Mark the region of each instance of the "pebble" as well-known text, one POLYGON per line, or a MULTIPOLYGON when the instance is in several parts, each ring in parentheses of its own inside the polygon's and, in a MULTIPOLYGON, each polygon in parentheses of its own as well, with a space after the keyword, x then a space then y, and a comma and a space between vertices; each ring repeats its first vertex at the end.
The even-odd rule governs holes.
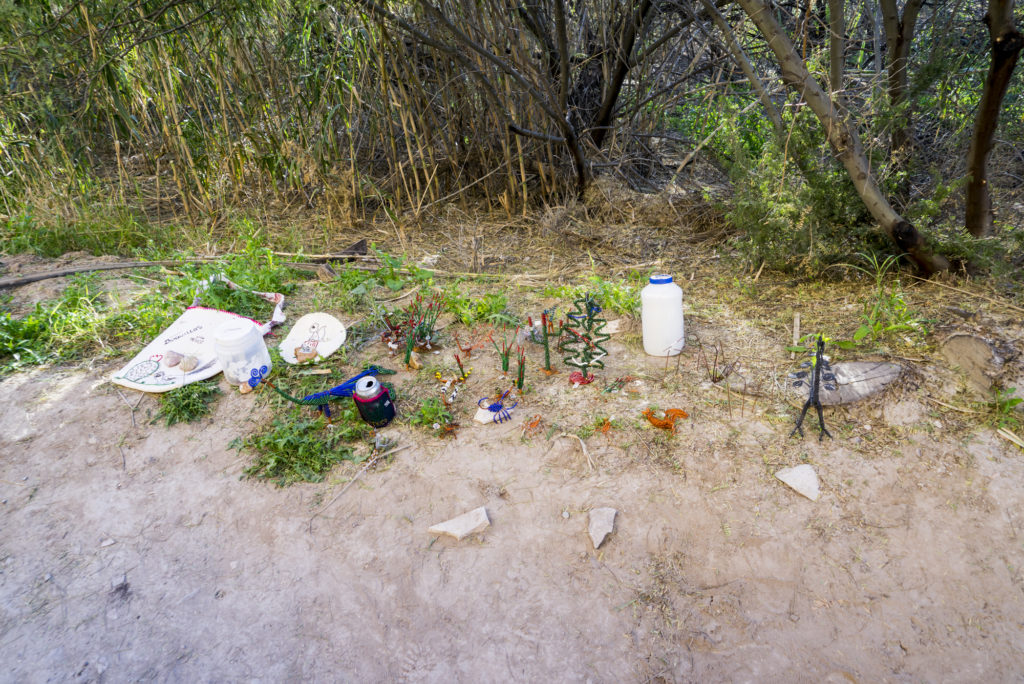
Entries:
POLYGON ((595 549, 599 548, 614 530, 614 523, 617 512, 616 509, 609 507, 602 507, 589 510, 589 519, 588 532, 595 549))
POLYGON ((819 497, 819 481, 816 473, 813 467, 807 463, 794 467, 782 469, 775 473, 775 477, 793 489, 800 494, 815 502, 819 497))
POLYGON ((470 535, 481 532, 491 524, 485 507, 480 507, 457 517, 430 527, 428 531, 432 534, 451 536, 460 541, 470 535))

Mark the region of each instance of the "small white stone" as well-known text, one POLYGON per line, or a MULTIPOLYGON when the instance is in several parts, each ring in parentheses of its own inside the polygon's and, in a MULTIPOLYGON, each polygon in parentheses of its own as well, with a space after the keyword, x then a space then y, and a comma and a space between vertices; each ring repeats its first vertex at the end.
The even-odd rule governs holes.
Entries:
POLYGON ((474 416, 474 421, 483 424, 501 423, 510 420, 513 410, 511 409, 506 409, 501 412, 496 413, 488 410, 485 408, 478 408, 478 409, 474 416), (500 419, 495 420, 496 416, 500 419), (505 416, 502 420, 501 416, 505 416))
POLYGON ((589 521, 588 530, 590 538, 596 551, 606 539, 614 531, 614 523, 617 512, 616 508, 602 507, 601 508, 591 509, 589 513, 589 521))
POLYGON ((101 541, 100 546, 103 547, 108 547, 113 545, 116 544, 116 540, 109 538, 106 539, 101 541))
POLYGON ((819 497, 819 481, 813 466, 806 464, 783 469, 776 472, 775 477, 793 489, 797 492, 815 502, 819 497))
POLYGON ((447 521, 430 527, 428 531, 432 534, 447 534, 460 541, 470 535, 481 532, 489 526, 490 522, 485 507, 480 507, 469 512, 447 521))

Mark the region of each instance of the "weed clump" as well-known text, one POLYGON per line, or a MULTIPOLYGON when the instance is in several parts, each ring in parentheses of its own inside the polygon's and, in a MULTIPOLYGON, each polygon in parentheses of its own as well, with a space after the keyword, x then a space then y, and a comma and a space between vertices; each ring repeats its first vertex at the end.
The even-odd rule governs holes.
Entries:
POLYGON ((409 421, 411 425, 422 427, 433 431, 439 435, 443 433, 445 427, 454 423, 454 418, 448 407, 439 399, 435 397, 430 397, 423 401, 416 412, 412 416, 409 421))
POLYGON ((14 370, 24 365, 43 363, 48 356, 49 335, 42 312, 38 310, 20 319, 12 317, 8 312, 0 312, 0 371, 14 370))
POLYGON ((191 423, 212 412, 212 404, 221 393, 216 380, 207 380, 193 383, 170 391, 163 395, 154 422, 163 419, 168 427, 178 423, 191 423))
MULTIPOLYGON (((276 416, 263 430, 232 442, 232 448, 254 452, 257 456, 244 471, 246 477, 271 480, 278 486, 286 486, 298 482, 322 482, 332 468, 343 461, 360 462, 366 458, 355 453, 355 445, 369 436, 371 429, 360 417, 353 401, 347 397, 330 402, 332 422, 329 427, 322 414, 312 413, 310 407, 295 405, 275 393, 263 392, 276 416)), ((281 368, 281 382, 286 383, 290 394, 300 397, 317 392, 340 382, 340 376, 298 376, 296 371, 275 359, 275 366, 281 368)))
POLYGON ((567 285, 545 287, 542 293, 544 297, 555 297, 563 299, 578 299, 588 294, 597 300, 601 301, 604 309, 622 315, 638 316, 640 309, 640 293, 646 278, 639 275, 631 276, 630 280, 615 280, 605 279, 595 275, 588 278, 587 284, 571 286, 567 285))
POLYGON ((368 428, 359 418, 354 404, 348 401, 349 407, 332 410, 334 428, 328 429, 322 417, 304 417, 296 412, 289 412, 275 418, 266 430, 233 443, 234 448, 251 450, 257 453, 256 459, 243 471, 246 477, 271 480, 280 487, 299 482, 322 482, 333 467, 344 461, 360 462, 349 442, 363 436, 368 428))

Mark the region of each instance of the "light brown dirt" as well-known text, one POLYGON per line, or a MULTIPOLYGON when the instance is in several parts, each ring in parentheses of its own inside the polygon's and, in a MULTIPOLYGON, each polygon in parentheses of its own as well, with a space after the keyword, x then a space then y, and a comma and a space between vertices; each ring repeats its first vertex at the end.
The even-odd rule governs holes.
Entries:
MULTIPOLYGON (((238 477, 249 459, 228 447, 264 417, 251 396, 227 395, 199 426, 149 424, 155 401, 144 397, 135 413, 106 380, 117 365, 16 374, 0 384, 0 660, 5 681, 498 681, 999 681, 1018 676, 1024 656, 1023 579, 1024 453, 985 427, 947 433, 956 413, 936 414, 923 388, 905 384, 876 403, 828 412, 836 441, 819 443, 813 426, 805 439, 788 439, 793 410, 769 397, 729 418, 721 391, 700 380, 691 346, 677 369, 641 360, 631 348, 615 344, 607 379, 628 371, 641 378, 638 394, 600 395, 598 386, 568 390, 563 376, 541 378, 507 425, 477 426, 466 415, 457 440, 443 441, 402 426, 386 431, 412 447, 363 477, 310 525, 310 518, 348 479, 281 489, 238 477), (587 467, 576 439, 521 438, 523 420, 542 411, 547 429, 574 431, 597 415, 615 415, 624 426, 586 439, 596 470, 587 467), (428 526, 483 504, 494 524, 479 537, 458 542, 428 535, 428 526), (818 503, 805 500, 772 478, 775 469, 804 462, 816 465, 824 491, 818 503), (674 438, 643 426, 638 412, 655 398, 662 408, 683 404, 691 413, 674 438), (596 553, 586 534, 588 508, 617 507, 616 531, 596 553)), ((711 325, 693 318, 692 333, 714 337, 711 325)))
MULTIPOLYGON (((19 373, 0 380, 0 679, 7 681, 776 681, 1004 681, 1019 676, 1024 658, 1024 537, 1024 452, 994 431, 963 374, 940 353, 940 340, 967 332, 1014 352, 1024 337, 1018 316, 966 296, 939 298, 931 285, 907 290, 908 303, 937 321, 925 343, 887 355, 907 367, 902 379, 880 397, 825 412, 835 440, 819 443, 814 416, 808 416, 805 439, 789 438, 796 411, 784 388, 792 310, 803 310, 805 331, 829 324, 856 328, 864 294, 849 283, 799 289, 784 282, 715 273, 707 253, 683 261, 689 344, 677 363, 644 359, 633 327, 616 336, 598 384, 572 390, 564 373, 547 379, 538 372, 539 349, 529 348, 528 392, 508 424, 484 426, 471 423, 474 402, 498 386, 493 350, 474 355, 475 371, 461 399, 458 439, 444 441, 400 423, 384 432, 410 447, 363 476, 313 521, 313 514, 339 494, 359 468, 339 466, 326 483, 282 488, 240 477, 251 457, 229 446, 269 417, 260 396, 227 393, 202 423, 168 428, 150 422, 157 401, 107 383, 121 361, 19 373), (711 384, 697 352, 698 340, 708 352, 720 341, 729 361, 741 362, 728 382, 758 395, 756 403, 711 384), (480 536, 460 541, 428 535, 427 527, 485 505, 493 524, 480 536), (776 469, 803 463, 815 465, 823 489, 817 503, 804 499, 773 478, 776 469), (587 510, 602 505, 619 509, 614 535, 596 552, 587 537, 587 510), (689 411, 674 437, 648 426, 639 412, 650 404, 689 411), (601 394, 601 384, 628 373, 638 379, 622 393, 601 394), (535 436, 523 438, 523 423, 538 413, 543 420, 535 436), (556 437, 582 433, 595 468, 589 466, 576 439, 556 437), (615 420, 607 435, 589 429, 606 416, 615 420), (947 304, 970 316, 939 315, 947 304)), ((453 367, 448 349, 418 375, 395 375, 406 412, 435 390, 431 364, 453 367)), ((16 290, 11 306, 24 311, 59 284, 16 290)), ((1006 354, 1003 378, 1024 377, 1020 355, 1006 354)), ((533 301, 531 312, 554 303, 533 301)), ((384 354, 377 344, 364 357, 384 354)))

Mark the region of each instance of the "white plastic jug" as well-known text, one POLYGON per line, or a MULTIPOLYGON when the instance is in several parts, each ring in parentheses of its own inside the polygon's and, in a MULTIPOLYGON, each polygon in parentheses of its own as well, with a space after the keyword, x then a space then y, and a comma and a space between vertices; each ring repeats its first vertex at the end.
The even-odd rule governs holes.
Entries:
POLYGON ((671 275, 663 274, 655 274, 650 277, 649 284, 641 291, 643 347, 646 353, 653 356, 673 356, 679 354, 684 346, 684 321, 682 305, 682 289, 674 283, 671 275))

